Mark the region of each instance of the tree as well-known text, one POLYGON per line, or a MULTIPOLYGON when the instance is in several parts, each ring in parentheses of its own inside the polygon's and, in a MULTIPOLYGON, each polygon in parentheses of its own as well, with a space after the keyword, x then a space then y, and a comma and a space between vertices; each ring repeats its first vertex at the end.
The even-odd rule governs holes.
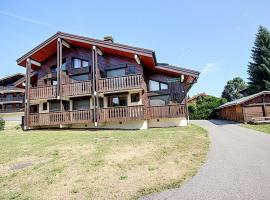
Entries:
POLYGON ((270 32, 265 27, 261 26, 260 26, 256 35, 256 40, 255 38, 254 46, 252 49, 251 57, 253 62, 249 62, 248 68, 249 80, 249 85, 248 90, 249 94, 253 94, 264 90, 270 90, 270 32))
POLYGON ((238 77, 229 80, 225 86, 221 96, 224 98, 228 101, 232 101, 243 97, 243 95, 239 92, 242 90, 246 88, 247 86, 245 82, 242 78, 238 77))
POLYGON ((218 117, 216 115, 215 108, 225 103, 226 103, 226 99, 214 97, 215 96, 202 96, 204 97, 200 97, 197 101, 193 103, 188 106, 190 119, 209 119, 218 117))

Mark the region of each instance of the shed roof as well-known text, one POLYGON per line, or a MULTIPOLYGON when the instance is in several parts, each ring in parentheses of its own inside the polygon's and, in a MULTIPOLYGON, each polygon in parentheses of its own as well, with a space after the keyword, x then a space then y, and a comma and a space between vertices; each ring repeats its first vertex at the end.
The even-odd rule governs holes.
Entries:
POLYGON ((241 104, 245 102, 261 95, 266 94, 270 94, 270 91, 261 91, 261 92, 248 96, 232 101, 226 103, 216 108, 219 109, 232 106, 241 104))

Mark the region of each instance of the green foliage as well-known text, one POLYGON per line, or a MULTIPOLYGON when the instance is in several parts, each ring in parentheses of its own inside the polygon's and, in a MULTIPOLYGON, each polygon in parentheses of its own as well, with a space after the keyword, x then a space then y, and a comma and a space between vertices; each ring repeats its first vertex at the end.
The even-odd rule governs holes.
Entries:
POLYGON ((252 62, 250 62, 248 66, 249 81, 249 86, 248 90, 249 94, 253 94, 264 90, 270 90, 270 32, 265 27, 261 26, 260 26, 258 30, 254 44, 254 47, 252 48, 251 59, 252 57, 252 62))
POLYGON ((0 116, 0 131, 3 130, 4 130, 5 126, 5 122, 0 116))
POLYGON ((224 89, 222 93, 222 98, 224 98, 228 101, 232 101, 243 97, 243 95, 239 92, 242 90, 246 88, 247 86, 245 82, 242 78, 238 77, 229 80, 224 88, 224 89))
POLYGON ((226 103, 226 99, 222 98, 219 98, 211 96, 206 96, 204 97, 200 97, 197 101, 193 103, 188 106, 190 119, 209 119, 218 117, 216 115, 215 108, 225 103, 226 103))

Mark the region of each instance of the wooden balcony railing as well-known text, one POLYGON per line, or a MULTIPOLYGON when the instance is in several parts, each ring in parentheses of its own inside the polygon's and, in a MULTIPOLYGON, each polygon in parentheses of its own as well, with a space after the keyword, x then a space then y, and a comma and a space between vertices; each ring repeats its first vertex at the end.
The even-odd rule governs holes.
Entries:
POLYGON ((98 82, 98 88, 99 92, 117 91, 120 90, 132 89, 141 88, 142 86, 142 75, 140 74, 136 75, 131 75, 119 77, 105 78, 99 79, 98 82))
POLYGON ((142 106, 127 106, 123 107, 119 107, 107 108, 103 108, 98 110, 98 118, 99 122, 106 122, 124 120, 122 121, 129 120, 141 120, 145 118, 144 111, 144 107, 142 106))
POLYGON ((91 85, 91 81, 83 81, 85 82, 80 82, 65 84, 62 85, 63 96, 73 96, 84 95, 91 94, 92 90, 91 85))
POLYGON ((40 113, 30 114, 30 126, 41 126, 54 125, 58 125, 63 124, 61 125, 70 124, 75 124, 88 123, 92 123, 93 121, 93 114, 92 110, 82 110, 80 111, 72 111, 56 112, 44 113, 40 113))
MULTIPOLYGON (((163 118, 169 118, 186 117, 185 105, 175 105, 161 106, 149 107, 146 111, 146 108, 142 105, 139 106, 130 106, 120 107, 106 108, 98 109, 97 115, 98 117, 98 122, 111 122, 116 121, 139 120, 152 119, 163 118)), ((30 114, 30 126, 35 127, 40 126, 74 124, 86 124, 93 123, 93 110, 77 110, 73 111, 54 112, 44 113, 36 113, 30 114)))
POLYGON ((168 105, 166 106, 153 106, 148 108, 148 117, 149 119, 164 118, 173 118, 182 117, 186 117, 186 112, 185 105, 168 105))
POLYGON ((49 99, 56 98, 56 94, 57 88, 56 86, 44 86, 42 87, 30 88, 30 100, 47 99, 49 99))
POLYGON ((22 102, 24 98, 22 97, 13 97, 9 98, 11 97, 7 97, 5 98, 0 98, 0 102, 22 102))

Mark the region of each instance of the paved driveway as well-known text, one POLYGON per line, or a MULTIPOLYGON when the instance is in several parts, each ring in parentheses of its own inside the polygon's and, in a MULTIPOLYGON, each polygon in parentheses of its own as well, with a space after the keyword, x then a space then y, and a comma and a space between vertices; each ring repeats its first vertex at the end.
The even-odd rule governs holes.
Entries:
POLYGON ((239 125, 222 121, 215 120, 213 121, 193 121, 192 123, 199 125, 207 129, 209 132, 211 143, 207 161, 195 176, 188 182, 178 189, 174 189, 144 197, 143 199, 155 200, 166 199, 193 200, 266 200, 270 199, 270 135, 269 135, 241 127, 239 125))

